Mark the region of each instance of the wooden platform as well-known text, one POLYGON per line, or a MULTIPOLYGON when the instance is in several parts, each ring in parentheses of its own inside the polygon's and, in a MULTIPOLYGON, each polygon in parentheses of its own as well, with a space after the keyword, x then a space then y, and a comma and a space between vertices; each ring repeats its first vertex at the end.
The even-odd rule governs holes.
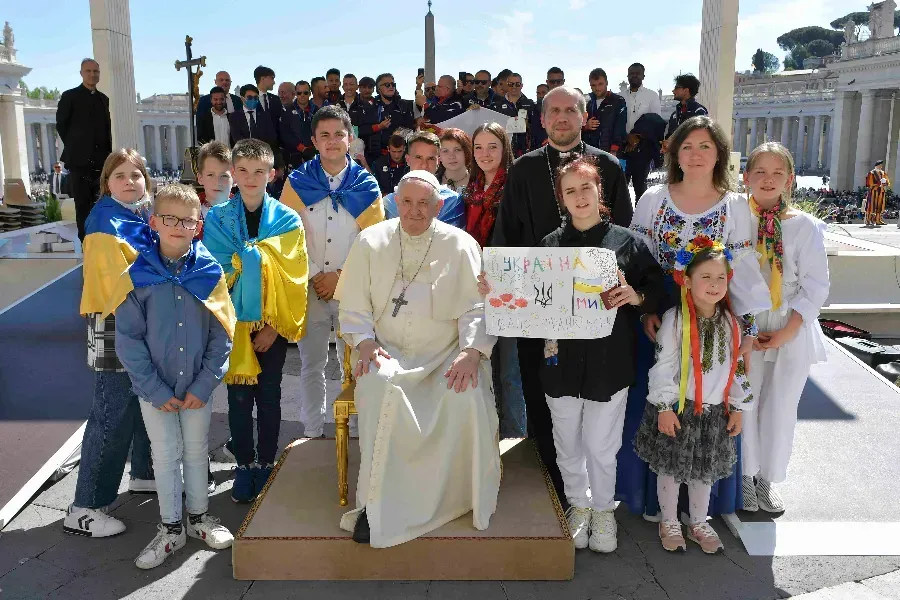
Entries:
MULTIPOLYGON (((474 529, 470 513, 418 539, 387 549, 376 549, 352 542, 349 533, 339 529, 339 520, 347 508, 338 506, 334 440, 296 440, 285 450, 271 480, 253 506, 237 534, 233 547, 233 573, 238 580, 568 580, 574 576, 574 550, 562 510, 531 443, 525 440, 503 445, 503 475, 497 509, 486 532, 474 529)), ((357 440, 350 440, 350 500, 354 504, 359 455, 357 440)))

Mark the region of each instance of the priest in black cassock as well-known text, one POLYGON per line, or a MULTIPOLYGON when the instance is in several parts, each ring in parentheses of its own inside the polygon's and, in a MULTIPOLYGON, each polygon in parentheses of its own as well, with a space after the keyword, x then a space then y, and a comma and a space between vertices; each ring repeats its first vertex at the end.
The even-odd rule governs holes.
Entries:
MULTIPOLYGON (((536 247, 543 238, 562 224, 562 214, 555 196, 554 177, 561 161, 575 154, 586 154, 595 157, 600 171, 603 201, 610 209, 612 222, 623 227, 629 227, 633 213, 633 207, 624 174, 618 161, 613 155, 584 143, 581 136, 582 128, 587 116, 584 96, 573 88, 560 86, 547 93, 541 107, 541 121, 548 135, 548 144, 518 158, 509 171, 492 240, 491 246, 536 247)), ((566 502, 552 434, 552 421, 539 376, 544 340, 520 338, 518 342, 519 363, 525 400, 529 435, 534 441, 562 503, 566 502)))

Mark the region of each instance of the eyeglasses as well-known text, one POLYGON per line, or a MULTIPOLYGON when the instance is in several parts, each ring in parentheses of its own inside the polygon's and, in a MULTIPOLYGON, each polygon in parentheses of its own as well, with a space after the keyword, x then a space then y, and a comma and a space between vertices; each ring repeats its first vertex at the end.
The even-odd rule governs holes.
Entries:
POLYGON ((198 219, 190 218, 181 218, 170 215, 161 215, 157 214, 156 216, 159 217, 164 225, 170 227, 176 227, 180 224, 185 229, 191 231, 196 230, 199 223, 198 219))
POLYGON ((519 88, 523 86, 524 85, 520 82, 507 82, 506 85, 508 87, 515 88, 519 88))
POLYGON ((473 80, 475 85, 486 85, 490 83, 490 81, 488 80, 476 79, 474 80, 473 80))
POLYGON ((429 92, 433 92, 435 91, 435 87, 425 87, 424 90, 426 93, 429 92))
POLYGON ((463 82, 467 85, 473 85, 475 82, 475 80, 473 79, 467 79, 463 82))
POLYGON ((299 96, 308 96, 312 93, 308 90, 304 91, 300 91, 296 92, 296 95, 299 96))
POLYGON ((560 85, 564 83, 564 78, 560 78, 556 79, 549 79, 547 80, 548 84, 556 85, 560 85))
POLYGON ((396 86, 395 82, 386 82, 379 85, 389 88, 395 88, 396 86))

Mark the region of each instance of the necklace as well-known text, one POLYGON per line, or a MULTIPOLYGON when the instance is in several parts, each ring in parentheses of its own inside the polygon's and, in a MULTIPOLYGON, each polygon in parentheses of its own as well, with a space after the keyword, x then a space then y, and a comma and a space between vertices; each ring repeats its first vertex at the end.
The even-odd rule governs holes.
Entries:
POLYGON ((419 273, 428 255, 434 238, 435 232, 433 229, 425 255, 415 273, 408 283, 405 282, 404 275, 402 233, 398 222, 397 236, 398 234, 400 245, 400 263, 401 281, 402 289, 400 293, 397 297, 390 299, 395 306, 392 312, 392 317, 396 317, 401 307, 410 303, 405 298, 405 292, 413 282, 419 273))
MULTIPOLYGON (((549 176, 550 176, 550 183, 555 195, 555 176, 550 161, 550 152, 552 147, 548 145, 545 154, 549 176)), ((585 144, 582 140, 578 146, 566 152, 558 152, 560 156, 560 161, 571 153, 584 154, 585 152, 585 144)), ((567 214, 563 212, 559 202, 554 202, 557 208, 562 224, 565 225, 567 221, 567 214)))

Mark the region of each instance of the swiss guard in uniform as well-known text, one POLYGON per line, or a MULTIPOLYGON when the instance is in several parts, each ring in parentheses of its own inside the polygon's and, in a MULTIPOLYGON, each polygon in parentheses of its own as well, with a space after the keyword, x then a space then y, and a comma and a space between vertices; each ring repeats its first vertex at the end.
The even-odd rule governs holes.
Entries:
POLYGON ((882 214, 885 209, 887 189, 891 184, 886 172, 883 170, 884 164, 884 160, 880 160, 874 163, 874 168, 867 173, 865 184, 867 191, 865 206, 865 226, 870 227, 885 225, 882 219, 882 214))

